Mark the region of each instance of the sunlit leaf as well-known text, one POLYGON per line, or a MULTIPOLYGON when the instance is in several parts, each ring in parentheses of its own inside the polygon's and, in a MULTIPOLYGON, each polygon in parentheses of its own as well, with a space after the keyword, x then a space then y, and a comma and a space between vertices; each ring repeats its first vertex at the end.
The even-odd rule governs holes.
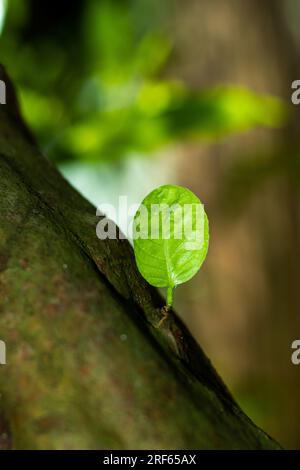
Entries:
POLYGON ((207 254, 209 235, 208 219, 200 200, 189 190, 180 186, 164 185, 151 192, 143 201, 134 218, 133 235, 135 256, 138 268, 144 278, 152 285, 158 287, 166 287, 168 291, 168 304, 172 304, 172 292, 174 287, 189 280, 197 273, 207 254))

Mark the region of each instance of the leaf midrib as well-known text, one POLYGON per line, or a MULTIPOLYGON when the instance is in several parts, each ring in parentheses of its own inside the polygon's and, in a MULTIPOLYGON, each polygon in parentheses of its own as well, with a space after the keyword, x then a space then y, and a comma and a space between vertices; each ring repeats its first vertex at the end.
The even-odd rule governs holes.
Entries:
POLYGON ((172 277, 170 276, 171 266, 172 266, 171 259, 169 252, 169 247, 168 240, 165 240, 163 243, 163 247, 166 264, 166 267, 168 279, 168 287, 174 287, 174 283, 172 281, 172 277))

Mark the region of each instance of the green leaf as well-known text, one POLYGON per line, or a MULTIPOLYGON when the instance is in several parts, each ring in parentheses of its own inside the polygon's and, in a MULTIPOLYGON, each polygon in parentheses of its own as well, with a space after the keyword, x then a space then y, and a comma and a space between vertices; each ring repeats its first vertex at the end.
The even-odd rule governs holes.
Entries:
POLYGON ((133 229, 134 251, 138 268, 143 277, 152 285, 158 287, 166 287, 168 291, 167 305, 172 305, 172 297, 173 288, 189 280, 197 273, 207 254, 209 235, 208 219, 200 200, 189 190, 180 186, 164 185, 151 192, 143 201, 136 213, 134 218, 133 229))

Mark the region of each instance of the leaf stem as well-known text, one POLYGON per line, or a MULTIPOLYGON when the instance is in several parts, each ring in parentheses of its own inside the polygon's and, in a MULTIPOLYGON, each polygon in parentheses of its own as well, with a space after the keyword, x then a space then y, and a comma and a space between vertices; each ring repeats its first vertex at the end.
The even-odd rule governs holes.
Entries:
POLYGON ((172 287, 168 287, 167 290, 167 305, 168 307, 172 307, 173 301, 173 289, 172 287))

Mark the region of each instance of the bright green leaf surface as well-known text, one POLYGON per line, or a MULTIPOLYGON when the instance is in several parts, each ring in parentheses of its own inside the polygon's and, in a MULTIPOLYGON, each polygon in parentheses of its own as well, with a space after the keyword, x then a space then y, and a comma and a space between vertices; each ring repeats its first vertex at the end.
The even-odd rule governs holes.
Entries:
POLYGON ((134 248, 137 265, 144 278, 155 287, 168 287, 168 304, 172 305, 172 289, 178 285, 187 281, 193 277, 202 265, 207 253, 209 236, 208 219, 200 200, 189 190, 180 186, 164 185, 154 190, 144 199, 135 216, 133 230, 134 248))

